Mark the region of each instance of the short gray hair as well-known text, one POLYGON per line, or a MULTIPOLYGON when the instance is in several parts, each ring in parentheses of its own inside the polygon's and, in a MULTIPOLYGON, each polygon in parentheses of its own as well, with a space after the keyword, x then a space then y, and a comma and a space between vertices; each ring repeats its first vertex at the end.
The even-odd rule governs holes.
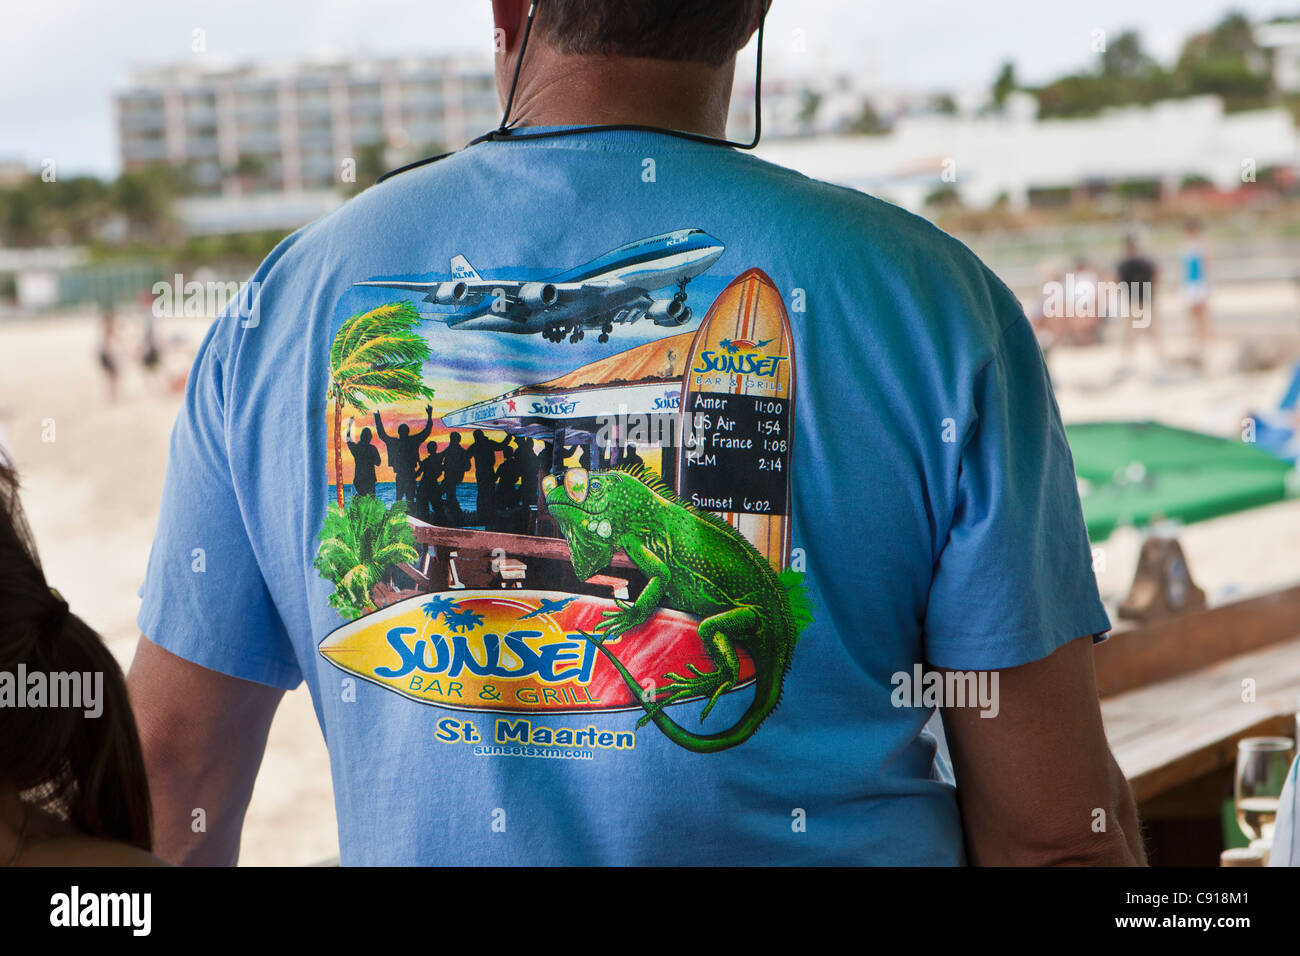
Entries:
POLYGON ((563 54, 619 56, 709 63, 714 67, 724 65, 747 42, 751 27, 767 0, 537 0, 536 27, 549 46, 563 54))

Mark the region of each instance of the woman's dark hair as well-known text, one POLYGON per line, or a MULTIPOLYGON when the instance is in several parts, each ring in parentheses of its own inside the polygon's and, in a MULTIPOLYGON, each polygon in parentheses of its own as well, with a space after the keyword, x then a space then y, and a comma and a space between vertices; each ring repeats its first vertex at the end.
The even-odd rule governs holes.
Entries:
MULTIPOLYGON (((16 685, 19 664, 25 665, 26 673, 102 674, 102 709, 97 717, 88 717, 80 707, 0 707, 0 779, 15 785, 27 803, 57 816, 85 835, 125 842, 147 850, 152 848, 150 803, 143 757, 122 671, 101 638, 48 587, 18 497, 18 478, 0 454, 0 671, 12 673, 16 685)), ((15 686, 20 695, 27 688, 15 686)))

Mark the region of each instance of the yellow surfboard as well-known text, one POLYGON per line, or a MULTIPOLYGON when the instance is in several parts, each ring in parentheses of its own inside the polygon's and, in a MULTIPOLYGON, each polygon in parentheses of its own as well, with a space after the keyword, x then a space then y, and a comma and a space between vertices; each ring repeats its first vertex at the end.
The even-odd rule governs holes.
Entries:
POLYGON ((784 301, 771 279, 757 268, 737 276, 714 300, 694 337, 684 373, 680 415, 683 440, 679 446, 676 477, 679 497, 699 508, 716 513, 745 536, 780 571, 788 565, 790 546, 790 467, 792 462, 795 385, 794 342, 784 301))

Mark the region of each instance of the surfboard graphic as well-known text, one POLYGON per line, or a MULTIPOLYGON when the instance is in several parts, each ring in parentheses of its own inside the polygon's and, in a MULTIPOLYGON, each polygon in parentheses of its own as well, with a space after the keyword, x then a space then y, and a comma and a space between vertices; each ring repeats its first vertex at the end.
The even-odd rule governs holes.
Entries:
POLYGON ((680 418, 683 438, 677 458, 677 490, 683 500, 717 514, 743 534, 779 571, 788 565, 790 546, 790 502, 789 487, 794 418, 795 370, 792 332, 783 299, 771 279, 760 269, 752 269, 736 277, 713 301, 693 340, 683 381, 680 418))
MULTIPOLYGON (((643 707, 608 661, 584 635, 598 630, 603 613, 618 609, 613 600, 551 591, 513 590, 460 590, 405 599, 334 630, 317 645, 320 655, 344 671, 416 701, 450 709, 529 714, 641 711, 643 707)), ((612 643, 632 672, 649 676, 714 667, 697 634, 698 618, 662 607, 647 621, 612 643)), ((743 645, 738 648, 739 690, 754 680, 754 662, 743 645)))

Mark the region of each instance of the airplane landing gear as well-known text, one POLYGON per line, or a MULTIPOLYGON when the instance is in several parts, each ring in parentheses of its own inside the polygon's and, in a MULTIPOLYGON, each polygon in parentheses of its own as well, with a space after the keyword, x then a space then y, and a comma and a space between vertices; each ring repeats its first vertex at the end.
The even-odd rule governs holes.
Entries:
POLYGON ((602 331, 597 341, 603 344, 608 342, 613 329, 612 323, 607 322, 602 325, 602 331))

